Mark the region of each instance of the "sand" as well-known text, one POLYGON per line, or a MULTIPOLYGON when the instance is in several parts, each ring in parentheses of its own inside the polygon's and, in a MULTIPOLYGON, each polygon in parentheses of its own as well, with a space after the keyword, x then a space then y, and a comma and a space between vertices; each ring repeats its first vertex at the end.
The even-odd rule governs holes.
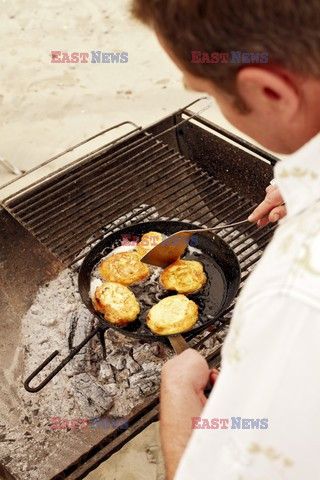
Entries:
MULTIPOLYGON (((0 156, 23 169, 29 169, 99 131, 127 120, 146 126, 203 95, 185 90, 181 81, 181 73, 161 49, 153 33, 130 17, 128 10, 128 0, 85 0, 81 2, 74 0, 30 0, 27 4, 21 0, 14 2, 2 0, 0 7, 0 27, 2 34, 1 84, 0 92, 1 124, 0 156), (88 52, 100 50, 106 52, 128 51, 129 62, 124 64, 91 64, 51 63, 51 51, 88 52)), ((214 102, 212 107, 205 116, 226 127, 232 128, 223 118, 214 102)), ((15 177, 0 166, 0 185, 15 177)), ((104 141, 108 141, 110 136, 106 135, 104 141)), ((54 163, 48 170, 54 168, 54 163)))
POLYGON ((87 480, 161 480, 165 480, 165 472, 162 455, 159 446, 160 440, 159 427, 159 423, 153 423, 140 434, 135 437, 132 441, 126 444, 123 448, 86 477, 87 480))

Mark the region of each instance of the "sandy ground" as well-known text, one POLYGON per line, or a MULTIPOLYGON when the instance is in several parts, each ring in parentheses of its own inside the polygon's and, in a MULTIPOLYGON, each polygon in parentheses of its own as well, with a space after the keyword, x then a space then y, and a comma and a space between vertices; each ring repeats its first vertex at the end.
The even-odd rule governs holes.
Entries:
POLYGON ((160 442, 159 438, 159 423, 153 423, 109 459, 98 467, 95 471, 91 472, 86 478, 88 480, 150 480, 165 480, 165 472, 162 455, 159 446, 160 442))
MULTIPOLYGON (((0 89, 1 121, 0 155, 22 169, 27 170, 101 130, 127 120, 146 126, 198 98, 202 95, 183 89, 180 73, 160 48, 153 34, 129 17, 127 6, 129 0, 62 0, 18 0, 14 1, 0 0, 0 28, 2 33, 1 84, 0 89), (124 51, 129 53, 129 62, 124 64, 55 64, 51 63, 51 53, 54 49, 69 52, 88 52, 100 50, 106 52, 124 51)), ((88 477, 91 480, 105 479, 120 480, 164 479, 160 457, 155 452, 158 441, 157 428, 154 424, 88 477), (127 465, 130 465, 130 478, 128 472, 127 465)), ((203 115, 219 124, 235 131, 223 118, 214 102, 212 108, 203 115)), ((15 177, 0 166, 0 186, 15 177)), ((51 170, 57 166, 55 162, 46 169, 51 170)))
MULTIPOLYGON (((0 4, 0 27, 2 35, 1 85, 0 89, 1 125, 0 155, 23 169, 29 169, 82 140, 106 128, 127 120, 146 126, 203 95, 186 91, 182 86, 180 73, 161 49, 154 35, 130 17, 128 10, 128 0, 84 0, 80 2, 73 0, 30 0, 30 2, 2 0, 0 4), (64 52, 88 52, 100 50, 106 52, 126 51, 129 55, 129 63, 119 64, 66 63, 56 64, 51 63, 51 53, 54 49, 64 52)), ((217 123, 231 129, 230 125, 224 120, 217 107, 214 103, 212 107, 205 115, 217 123)), ((14 178, 0 165, 0 185, 14 178)))

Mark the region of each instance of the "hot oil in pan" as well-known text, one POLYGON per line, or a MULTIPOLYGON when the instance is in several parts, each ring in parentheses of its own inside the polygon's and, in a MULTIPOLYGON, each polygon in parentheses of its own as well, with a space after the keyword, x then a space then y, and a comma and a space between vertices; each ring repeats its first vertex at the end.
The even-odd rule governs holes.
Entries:
MULTIPOLYGON (((199 311, 199 316, 195 327, 199 327, 204 323, 216 316, 225 300, 226 284, 225 278, 220 268, 212 257, 199 249, 192 247, 188 248, 183 258, 187 260, 194 260, 202 263, 207 278, 207 282, 201 290, 192 294, 188 294, 187 297, 192 300, 198 305, 199 311)), ((141 310, 137 320, 122 328, 127 331, 137 332, 137 328, 140 333, 151 334, 150 330, 145 326, 146 317, 150 309, 161 300, 169 296, 178 294, 174 291, 167 291, 162 287, 160 282, 161 268, 154 267, 150 267, 150 275, 146 280, 138 284, 134 284, 129 287, 135 295, 141 310)), ((92 273, 92 282, 97 281, 97 277, 101 278, 98 270, 99 264, 92 273)))

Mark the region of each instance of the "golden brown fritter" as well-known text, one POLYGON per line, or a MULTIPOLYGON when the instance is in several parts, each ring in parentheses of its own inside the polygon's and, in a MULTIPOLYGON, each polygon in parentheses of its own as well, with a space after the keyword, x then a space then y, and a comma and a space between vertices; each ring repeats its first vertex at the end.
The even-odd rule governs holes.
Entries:
POLYGON ((198 291, 203 287, 207 279, 201 263, 196 261, 182 260, 179 259, 175 262, 163 270, 160 279, 161 283, 166 290, 175 290, 179 293, 188 294, 198 291))
POLYGON ((148 266, 140 261, 140 258, 137 252, 124 252, 120 253, 117 253, 104 260, 100 266, 100 273, 104 279, 110 282, 116 282, 126 286, 128 286, 132 284, 143 280, 149 275, 150 271, 148 266))
POLYGON ((166 237, 160 233, 151 231, 145 234, 141 237, 141 241, 138 243, 137 247, 137 251, 140 257, 140 258, 147 254, 150 250, 158 244, 162 242, 166 237))
POLYGON ((118 283, 109 282, 105 282, 96 289, 93 303, 96 310, 104 314, 105 319, 111 323, 120 326, 124 326, 136 319, 140 311, 140 307, 132 291, 128 288, 118 283))
POLYGON ((165 298, 151 308, 147 316, 146 323, 151 331, 159 335, 166 335, 175 334, 187 331, 193 327, 197 321, 198 317, 198 307, 194 301, 188 299, 185 295, 178 294, 165 298))

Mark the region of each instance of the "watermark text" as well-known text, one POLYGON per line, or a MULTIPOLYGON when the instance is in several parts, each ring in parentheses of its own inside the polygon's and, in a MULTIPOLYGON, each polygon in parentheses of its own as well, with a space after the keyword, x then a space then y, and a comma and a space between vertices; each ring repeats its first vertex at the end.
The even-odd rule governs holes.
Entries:
POLYGON ((246 64, 254 64, 261 63, 263 64, 268 63, 268 52, 255 53, 257 52, 243 52, 239 51, 223 52, 211 52, 191 51, 191 63, 223 63, 246 64))
POLYGON ((82 52, 71 52, 71 53, 59 51, 51 51, 51 63, 128 63, 129 59, 129 52, 104 52, 100 51, 82 52))
POLYGON ((123 430, 128 428, 128 420, 124 418, 93 418, 89 419, 75 418, 70 419, 58 417, 51 417, 51 430, 68 430, 97 429, 102 429, 106 430, 111 429, 121 429, 123 430))
POLYGON ((199 417, 191 417, 192 429, 256 429, 268 429, 268 419, 266 418, 259 419, 249 418, 236 417, 226 418, 211 418, 211 419, 199 417))

